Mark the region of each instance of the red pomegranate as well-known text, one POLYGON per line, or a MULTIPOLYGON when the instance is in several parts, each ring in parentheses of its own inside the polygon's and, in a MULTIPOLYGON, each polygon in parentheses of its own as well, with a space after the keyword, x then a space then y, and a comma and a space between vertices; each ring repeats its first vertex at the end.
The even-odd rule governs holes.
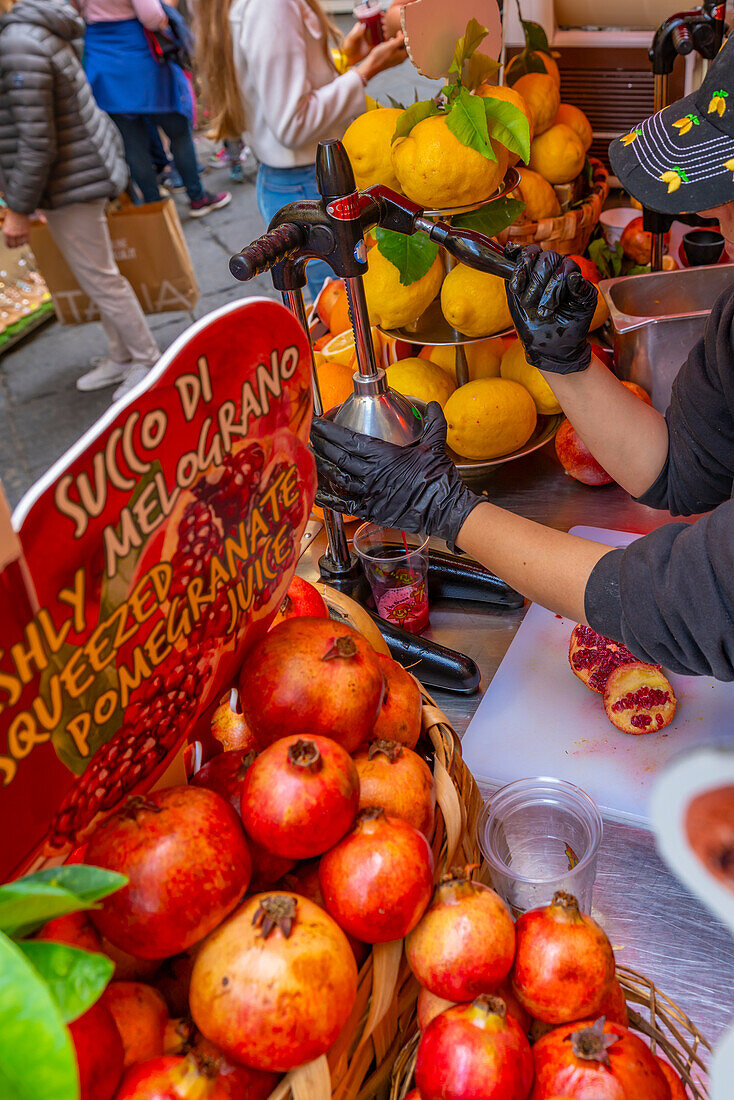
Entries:
POLYGON ((219 742, 225 751, 239 751, 245 754, 251 751, 259 752, 259 746, 253 733, 247 724, 242 714, 232 708, 228 698, 217 707, 212 716, 211 723, 211 734, 215 740, 219 742))
MULTIPOLYGON (((631 220, 624 229, 621 236, 621 244, 625 256, 634 261, 635 264, 644 266, 650 264, 651 260, 652 240, 652 233, 643 229, 643 219, 641 215, 631 220)), ((664 246, 667 251, 670 243, 670 232, 665 232, 664 237, 664 246)))
MULTIPOLYGON (((278 886, 279 890, 296 893, 308 899, 322 908, 326 910, 319 880, 319 858, 307 861, 301 861, 290 871, 284 875, 278 886)), ((369 953, 370 949, 368 945, 345 932, 358 967, 362 965, 369 953)))
POLYGON ((584 1100, 593 1096, 595 1100, 670 1100, 670 1089, 655 1057, 643 1041, 619 1025, 600 1018, 596 1021, 567 1024, 552 1031, 539 1040, 532 1049, 536 1077, 530 1100, 546 1100, 557 1095, 584 1100))
POLYGON ((629 1016, 626 999, 622 987, 615 976, 607 991, 598 1010, 598 1014, 607 1020, 625 1027, 629 1027, 629 1016))
MULTIPOLYGON (((175 1019, 170 1017, 167 1021, 164 1034, 164 1042, 163 1055, 184 1055, 190 1052, 198 1035, 191 1018, 187 1015, 175 1019)), ((188 1002, 185 1009, 188 1011, 188 1002)))
POLYGON ((415 927, 429 904, 433 887, 433 860, 431 850, 425 836, 402 819, 387 816, 380 807, 360 811, 354 829, 321 858, 319 878, 326 909, 345 931, 366 943, 380 943, 401 939, 415 927))
POLYGON ((358 750, 353 756, 359 777, 359 809, 381 806, 388 815, 402 818, 430 838, 433 833, 436 792, 432 773, 425 761, 409 748, 395 741, 379 739, 370 742, 369 747, 358 750))
POLYGON ((100 1000, 111 1013, 117 1026, 123 1044, 125 1068, 136 1062, 160 1056, 164 1053, 164 1038, 169 1017, 167 1005, 161 993, 149 985, 137 982, 113 981, 107 986, 100 1000))
POLYGON ((422 1100, 527 1100, 533 1076, 532 1057, 528 1041, 516 1021, 506 1014, 505 1006, 500 998, 489 995, 477 998, 472 1004, 457 1005, 434 1018, 423 1033, 418 1046, 415 1079, 422 1100))
POLYGON ((213 791, 189 787, 174 787, 129 800, 127 806, 99 825, 90 840, 87 856, 89 863, 125 874, 130 882, 120 891, 104 900, 91 915, 97 930, 123 949, 144 958, 163 958, 180 953, 211 931, 236 906, 250 883, 251 862, 241 824, 232 807, 213 791))
POLYGON ((256 844, 278 856, 288 859, 309 859, 321 854, 341 839, 353 823, 359 804, 359 777, 354 762, 342 746, 327 737, 313 736, 306 738, 293 735, 279 739, 257 756, 247 771, 242 788, 241 813, 246 832, 256 844))
POLYGON ((596 1012, 615 975, 614 955, 606 934, 591 917, 580 912, 576 898, 563 892, 557 892, 549 906, 528 911, 520 916, 516 924, 517 947, 512 976, 512 984, 519 1001, 534 1018, 549 1023, 560 1023, 583 1019, 596 1012))
POLYGON ((112 1014, 99 1000, 68 1026, 75 1051, 80 1081, 80 1100, 111 1100, 122 1075, 124 1058, 122 1041, 112 1014))
POLYGON ((569 419, 564 419, 557 431, 555 439, 555 448, 558 458, 566 472, 577 481, 590 486, 601 486, 613 483, 613 479, 596 460, 571 423, 569 419))
POLYGON ((329 619, 329 612, 323 598, 316 588, 299 576, 293 576, 282 604, 271 625, 271 629, 286 619, 297 617, 313 617, 329 619))
POLYGON ((499 895, 483 884, 471 881, 467 874, 458 871, 443 877, 425 914, 406 940, 406 956, 413 973, 421 985, 437 996, 456 1002, 468 1002, 483 993, 492 992, 509 974, 515 954, 515 928, 509 909, 499 895))
POLYGON ((447 1009, 455 1006, 456 1002, 451 1001, 435 995, 422 986, 419 991, 416 1005, 418 1026, 421 1031, 424 1031, 430 1022, 438 1015, 447 1009))
POLYGON ((233 806, 239 816, 243 781, 246 774, 257 754, 251 750, 227 750, 213 757, 198 770, 191 778, 190 785, 214 791, 233 806))
POLYGON ((603 695, 605 712, 612 723, 623 732, 636 735, 658 732, 671 722, 676 712, 677 700, 672 686, 659 667, 634 660, 618 667, 608 676, 603 695))
POLYGON ((207 939, 197 954, 190 987, 190 1010, 198 1029, 228 1057, 257 1069, 282 1072, 317 1058, 331 1046, 349 1017, 357 992, 357 967, 345 935, 325 911, 307 899, 286 893, 275 892, 252 896, 207 939))
POLYGON ((91 952, 104 953, 101 938, 85 912, 79 911, 54 918, 47 922, 38 932, 35 938, 43 940, 56 942, 91 952))
POLYGON ((397 662, 387 655, 377 654, 378 660, 384 676, 385 684, 383 703, 371 733, 371 738, 396 741, 413 750, 420 736, 421 728, 422 703, 420 690, 414 678, 397 662))
POLYGON ((575 675, 594 692, 603 693, 609 674, 619 665, 636 659, 622 643, 615 642, 599 634, 590 627, 577 623, 571 634, 569 646, 569 662, 575 675))
POLYGON ((287 619, 273 630, 251 651, 240 674, 240 696, 245 718, 261 744, 267 745, 289 734, 331 737, 351 753, 370 737, 381 704, 384 688, 383 678, 377 655, 365 638, 349 627, 318 618, 287 619))
POLYGON ((278 1074, 255 1069, 231 1061, 209 1041, 200 1037, 195 1046, 195 1053, 200 1062, 205 1059, 217 1066, 218 1072, 218 1083, 224 1087, 226 1095, 232 1100, 266 1100, 274 1089, 280 1079, 278 1074))
POLYGON ((671 1100, 689 1100, 688 1095, 685 1089, 682 1079, 669 1063, 664 1060, 659 1056, 655 1055, 658 1066, 662 1072, 668 1084, 670 1091, 671 1100))
POLYGON ((114 1100, 231 1100, 232 1094, 222 1080, 216 1063, 200 1059, 192 1053, 185 1056, 168 1055, 135 1064, 126 1071, 114 1100))

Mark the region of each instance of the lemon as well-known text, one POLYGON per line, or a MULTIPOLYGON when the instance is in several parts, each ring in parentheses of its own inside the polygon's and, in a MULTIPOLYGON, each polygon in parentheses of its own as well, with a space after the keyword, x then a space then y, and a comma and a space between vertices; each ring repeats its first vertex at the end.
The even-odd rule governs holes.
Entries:
POLYGON ((351 161, 357 186, 359 190, 375 184, 382 184, 393 189, 399 189, 399 185, 392 166, 392 139, 398 119, 403 112, 398 108, 383 108, 376 110, 369 110, 353 121, 344 134, 343 143, 351 161))
MULTIPOLYGON (((350 328, 331 339, 321 350, 323 360, 339 363, 345 366, 350 366, 356 355, 354 334, 350 328)), ((379 366, 382 356, 382 347, 380 334, 376 328, 372 328, 371 333, 375 355, 379 366)))
POLYGON ((443 278, 443 265, 439 254, 427 273, 409 286, 401 286, 399 270, 374 247, 369 253, 368 261, 369 266, 363 280, 370 318, 374 324, 387 329, 401 328, 415 323, 437 295, 443 278))
POLYGON ((403 395, 413 397, 426 402, 437 401, 443 406, 457 387, 446 372, 437 365, 427 360, 419 358, 407 358, 387 367, 386 374, 388 385, 403 395))
POLYGON ((574 130, 581 140, 585 151, 591 146, 593 138, 592 126, 584 112, 570 104, 560 103, 554 124, 562 123, 574 130))
POLYGON ((446 275, 441 292, 441 305, 444 316, 451 326, 463 334, 472 338, 492 335, 511 326, 512 322, 506 298, 505 281, 500 277, 477 271, 459 263, 446 275))
POLYGON ((562 411, 561 407, 556 398, 551 388, 537 368, 527 361, 521 340, 515 340, 506 351, 501 362, 500 373, 502 378, 516 382, 525 387, 533 400, 539 414, 551 415, 562 411))
POLYGON ((561 212, 558 198, 551 184, 536 172, 524 167, 518 167, 521 181, 512 194, 523 201, 526 205, 521 217, 524 221, 538 221, 546 218, 558 216, 561 212))
POLYGON ((562 122, 553 126, 542 134, 534 138, 531 144, 530 167, 552 184, 562 184, 571 182, 580 174, 583 168, 586 154, 581 140, 576 132, 562 122))
POLYGON ((560 96, 559 87, 555 80, 550 75, 532 72, 520 77, 513 85, 514 90, 520 93, 524 99, 530 112, 533 122, 534 133, 536 137, 553 125, 560 103, 560 96))
MULTIPOLYGON (((485 377, 499 377, 500 363, 504 348, 504 343, 501 338, 492 338, 465 345, 464 349, 467 360, 469 382, 485 377)), ((421 351, 420 358, 427 359, 441 367, 455 381, 456 347, 451 346, 426 346, 421 351)))
POLYGON ((535 406, 526 389, 517 383, 499 378, 487 378, 477 380, 457 389, 445 404, 444 413, 448 424, 447 443, 461 457, 478 460, 495 458, 515 450, 525 444, 535 429, 537 418, 535 406))
MULTIPOLYGON (((540 60, 544 66, 547 74, 551 76, 560 88, 561 78, 557 63, 553 57, 546 53, 536 52, 533 56, 540 60)), ((518 54, 506 65, 504 77, 506 83, 515 85, 514 73, 520 71, 520 55, 518 54)))
MULTIPOLYGON (((503 85, 496 85, 482 84, 475 90, 475 94, 483 98, 491 98, 510 103, 522 111, 528 121, 529 127, 529 136, 531 141, 534 134, 532 116, 528 106, 520 93, 514 88, 503 85)), ((509 153, 508 166, 515 166, 520 160, 519 154, 509 153)))
POLYGON ((508 151, 496 141, 491 143, 498 160, 492 162, 478 152, 459 141, 448 128, 445 117, 436 116, 425 119, 416 125, 407 137, 398 140, 393 146, 392 163, 400 185, 407 197, 424 207, 439 209, 471 204, 489 197, 503 180, 507 167, 508 151))

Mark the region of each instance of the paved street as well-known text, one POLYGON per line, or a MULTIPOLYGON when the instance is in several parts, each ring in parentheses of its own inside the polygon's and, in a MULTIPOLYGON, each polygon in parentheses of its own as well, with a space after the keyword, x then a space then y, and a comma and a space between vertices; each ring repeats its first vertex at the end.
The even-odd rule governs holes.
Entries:
MULTIPOLYGON (((0 359, 0 477, 12 507, 29 487, 109 407, 113 387, 92 393, 79 393, 74 380, 88 368, 90 358, 105 353, 106 347, 100 323, 65 327, 52 320, 0 359)), ((209 170, 203 179, 208 190, 232 189, 233 199, 229 206, 202 219, 188 218, 186 196, 175 196, 202 295, 194 311, 153 315, 148 319, 162 351, 193 321, 233 299, 256 294, 277 297, 267 274, 246 285, 235 283, 228 270, 229 256, 264 231, 256 203, 255 188, 256 165, 251 159, 245 166, 245 183, 229 185, 227 167, 209 170)), ((368 91, 387 104, 387 93, 406 103, 412 102, 415 87, 423 98, 439 86, 420 77, 408 62, 399 68, 374 79, 368 91)), ((204 138, 196 138, 204 164, 214 147, 204 138)))

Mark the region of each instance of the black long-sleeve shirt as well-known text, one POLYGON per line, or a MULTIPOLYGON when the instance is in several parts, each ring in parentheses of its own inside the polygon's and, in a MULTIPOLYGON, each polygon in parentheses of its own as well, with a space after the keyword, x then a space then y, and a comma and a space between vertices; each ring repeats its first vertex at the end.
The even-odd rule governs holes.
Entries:
POLYGON ((669 433, 669 451, 664 469, 651 487, 639 500, 650 507, 667 508, 674 516, 708 512, 692 524, 671 523, 635 541, 630 547, 604 555, 592 572, 585 591, 585 617, 594 630, 626 644, 641 659, 661 664, 677 673, 709 675, 725 681, 734 680, 734 362, 734 291, 728 290, 716 301, 702 339, 696 344, 674 382, 670 406, 666 414, 669 433))

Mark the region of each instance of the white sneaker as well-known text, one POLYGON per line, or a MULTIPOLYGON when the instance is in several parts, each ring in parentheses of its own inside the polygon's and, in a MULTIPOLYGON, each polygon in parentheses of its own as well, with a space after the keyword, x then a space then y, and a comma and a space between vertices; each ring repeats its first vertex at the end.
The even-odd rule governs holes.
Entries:
POLYGON ((114 403, 125 396, 138 385, 141 381, 145 379, 152 367, 138 364, 128 368, 121 385, 114 391, 112 399, 114 403))
POLYGON ((108 358, 102 357, 90 361, 94 367, 76 380, 76 388, 83 392, 98 390, 119 382, 124 379, 131 366, 129 363, 119 363, 108 358))

